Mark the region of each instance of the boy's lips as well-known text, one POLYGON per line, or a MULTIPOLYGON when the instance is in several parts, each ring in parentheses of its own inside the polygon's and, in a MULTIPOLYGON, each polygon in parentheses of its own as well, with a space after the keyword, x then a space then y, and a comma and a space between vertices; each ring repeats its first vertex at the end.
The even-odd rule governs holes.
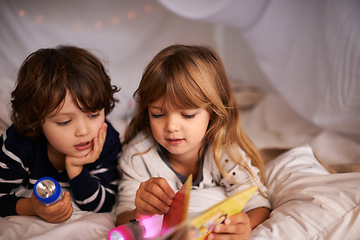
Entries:
POLYGON ((92 146, 92 141, 87 141, 89 142, 82 142, 76 145, 75 144, 75 149, 79 151, 81 151, 86 150, 92 146))

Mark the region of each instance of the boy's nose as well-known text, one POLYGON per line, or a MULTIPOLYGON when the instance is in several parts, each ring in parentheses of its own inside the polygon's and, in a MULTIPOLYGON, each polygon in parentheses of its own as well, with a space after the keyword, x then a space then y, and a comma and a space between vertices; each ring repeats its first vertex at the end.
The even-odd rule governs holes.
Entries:
POLYGON ((88 134, 89 133, 89 129, 87 124, 82 122, 82 123, 77 124, 75 135, 78 137, 80 136, 84 136, 88 134))

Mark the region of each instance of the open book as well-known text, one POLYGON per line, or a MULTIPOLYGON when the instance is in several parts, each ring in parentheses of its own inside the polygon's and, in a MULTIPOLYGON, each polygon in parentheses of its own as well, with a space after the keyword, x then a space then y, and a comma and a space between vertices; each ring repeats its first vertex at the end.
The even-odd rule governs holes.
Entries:
POLYGON ((218 224, 222 223, 228 217, 237 213, 241 212, 243 208, 256 190, 256 186, 251 187, 228 198, 212 207, 193 219, 187 219, 187 212, 192 183, 192 176, 190 175, 186 182, 176 194, 171 209, 168 214, 164 215, 161 233, 161 239, 196 239, 200 240, 205 238, 215 227, 218 224))

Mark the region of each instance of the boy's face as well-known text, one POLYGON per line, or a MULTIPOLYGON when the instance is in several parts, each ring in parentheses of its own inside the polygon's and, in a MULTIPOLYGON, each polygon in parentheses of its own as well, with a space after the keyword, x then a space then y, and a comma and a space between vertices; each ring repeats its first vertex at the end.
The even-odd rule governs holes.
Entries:
POLYGON ((73 101, 70 95, 67 93, 63 107, 54 115, 51 113, 46 116, 45 121, 42 126, 43 131, 48 141, 48 154, 52 156, 57 156, 66 155, 74 157, 84 157, 92 150, 93 144, 93 140, 97 135, 105 119, 104 109, 94 113, 90 112, 86 113, 82 112, 73 101))

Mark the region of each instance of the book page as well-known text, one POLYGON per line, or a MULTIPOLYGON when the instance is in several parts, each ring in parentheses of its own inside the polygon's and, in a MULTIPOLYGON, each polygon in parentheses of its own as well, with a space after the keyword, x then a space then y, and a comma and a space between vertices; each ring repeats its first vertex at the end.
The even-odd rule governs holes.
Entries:
POLYGON ((192 175, 190 175, 185 183, 176 194, 173 203, 169 212, 169 213, 164 215, 163 223, 162 226, 161 235, 165 234, 172 230, 175 227, 186 220, 187 216, 187 212, 190 193, 192 185, 192 175))

